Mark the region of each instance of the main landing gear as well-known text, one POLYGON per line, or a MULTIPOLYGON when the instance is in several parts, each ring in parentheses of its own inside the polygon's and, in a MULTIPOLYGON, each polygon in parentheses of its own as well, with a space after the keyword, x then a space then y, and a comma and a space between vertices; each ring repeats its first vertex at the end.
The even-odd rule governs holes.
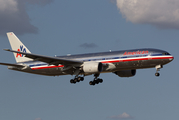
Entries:
POLYGON ((97 78, 99 79, 94 79, 94 80, 89 82, 90 85, 93 85, 98 84, 103 82, 103 79, 97 78))
MULTIPOLYGON (((94 80, 89 82, 90 85, 93 85, 98 84, 103 82, 103 79, 98 78, 99 76, 99 74, 94 74, 94 78, 95 76, 94 80)), ((83 81, 84 80, 84 76, 82 77, 81 77, 77 75, 76 74, 75 78, 70 80, 70 83, 75 84, 78 82, 83 81)))
POLYGON ((76 76, 75 78, 70 80, 70 83, 75 84, 76 83, 84 80, 84 77, 80 77, 76 76))
POLYGON ((156 69, 155 77, 156 75, 157 77, 160 76, 160 73, 157 72, 160 71, 161 67, 162 68, 164 67, 162 65, 158 65, 155 67, 156 69))
MULTIPOLYGON (((103 79, 98 78, 99 76, 99 74, 94 74, 94 78, 95 76, 94 80, 89 82, 90 85, 93 85, 98 84, 103 82, 103 79)), ((76 76, 75 77, 75 78, 70 80, 70 83, 75 84, 78 82, 85 80, 84 79, 84 77, 79 77, 78 75, 76 76)))
POLYGON ((103 82, 103 79, 98 78, 99 76, 99 74, 94 74, 94 78, 95 76, 94 80, 89 82, 90 85, 93 85, 98 84, 103 82))

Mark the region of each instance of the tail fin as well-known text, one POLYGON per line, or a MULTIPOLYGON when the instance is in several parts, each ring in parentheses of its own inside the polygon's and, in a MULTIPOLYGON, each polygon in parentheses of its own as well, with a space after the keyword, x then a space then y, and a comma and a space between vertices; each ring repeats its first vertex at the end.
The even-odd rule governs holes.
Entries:
MULTIPOLYGON (((17 37, 13 32, 8 32, 10 33, 7 33, 8 38, 11 46, 12 50, 19 51, 27 53, 31 53, 26 47, 17 37)), ((14 52, 14 56, 17 63, 19 62, 32 61, 32 59, 28 58, 21 54, 15 53, 14 52)))

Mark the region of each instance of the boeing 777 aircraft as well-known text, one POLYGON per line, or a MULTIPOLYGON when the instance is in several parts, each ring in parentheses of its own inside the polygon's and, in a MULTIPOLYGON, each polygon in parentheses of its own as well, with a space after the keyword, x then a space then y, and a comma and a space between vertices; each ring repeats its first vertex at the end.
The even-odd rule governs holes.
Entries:
POLYGON ((121 77, 133 77, 136 73, 136 69, 151 68, 156 68, 155 76, 159 76, 158 71, 166 64, 172 61, 175 58, 167 52, 162 50, 145 48, 146 49, 138 49, 108 52, 93 53, 73 55, 61 56, 57 56, 53 57, 34 54, 31 53, 27 48, 16 36, 12 31, 7 34, 12 50, 8 49, 3 49, 12 53, 13 51, 16 62, 15 64, 7 63, 0 63, 2 65, 8 66, 8 69, 20 71, 30 73, 42 75, 52 76, 67 75, 74 75, 74 78, 69 81, 74 84, 77 82, 83 81, 85 76, 94 74, 94 79, 88 83, 91 85, 93 85, 104 82, 102 79, 98 78, 101 73, 111 72, 121 77))

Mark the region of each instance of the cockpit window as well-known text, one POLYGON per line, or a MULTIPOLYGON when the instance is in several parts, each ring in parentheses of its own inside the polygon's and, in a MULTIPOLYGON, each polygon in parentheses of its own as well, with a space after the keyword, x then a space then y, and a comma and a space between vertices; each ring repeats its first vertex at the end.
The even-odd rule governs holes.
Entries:
POLYGON ((164 55, 171 55, 167 52, 166 52, 164 53, 162 54, 164 55))

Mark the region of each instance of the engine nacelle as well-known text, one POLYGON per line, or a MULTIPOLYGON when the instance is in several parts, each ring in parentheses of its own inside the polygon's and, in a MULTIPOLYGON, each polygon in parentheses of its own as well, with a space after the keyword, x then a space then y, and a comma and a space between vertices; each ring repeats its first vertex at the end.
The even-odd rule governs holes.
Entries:
POLYGON ((95 73, 102 72, 103 68, 103 66, 101 62, 91 62, 87 63, 84 63, 83 67, 83 71, 86 73, 95 73))
POLYGON ((113 72, 120 77, 131 77, 135 76, 136 72, 136 70, 122 70, 124 71, 119 71, 113 72))

